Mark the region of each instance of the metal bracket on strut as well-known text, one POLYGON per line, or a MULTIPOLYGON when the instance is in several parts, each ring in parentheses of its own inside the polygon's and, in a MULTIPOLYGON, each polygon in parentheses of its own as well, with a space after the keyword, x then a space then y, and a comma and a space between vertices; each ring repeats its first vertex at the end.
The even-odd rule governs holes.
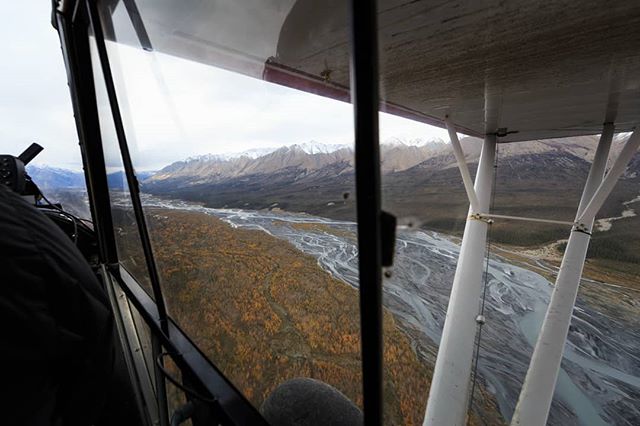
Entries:
POLYGON ((472 213, 472 214, 468 216, 468 220, 476 220, 485 222, 490 225, 494 223, 493 219, 489 218, 484 215, 480 213, 472 213))
POLYGON ((591 230, 583 223, 575 223, 573 230, 574 231, 583 233, 588 235, 591 236, 592 234, 591 230))

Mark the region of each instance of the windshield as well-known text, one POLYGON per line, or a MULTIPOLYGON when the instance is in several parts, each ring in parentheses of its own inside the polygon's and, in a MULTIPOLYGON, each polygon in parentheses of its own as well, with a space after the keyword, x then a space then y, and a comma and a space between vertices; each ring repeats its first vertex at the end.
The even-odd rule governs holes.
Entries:
MULTIPOLYGON (((235 387, 259 410, 281 384, 303 376, 329 384, 362 409, 363 399, 356 178, 350 28, 347 1, 224 1, 97 1, 111 73, 159 278, 161 294, 152 286, 134 208, 135 190, 129 184, 95 36, 89 33, 99 123, 118 261, 157 303, 161 295, 171 318, 235 387)), ((469 227, 487 232, 465 256, 475 258, 477 300, 469 304, 468 369, 461 380, 470 387, 460 403, 470 424, 507 424, 513 416, 576 219, 576 213, 601 137, 588 128, 578 136, 513 142, 519 133, 483 134, 476 126, 499 119, 488 77, 486 94, 465 86, 448 88, 434 84, 454 74, 458 85, 465 82, 463 70, 455 56, 420 57, 412 49, 431 47, 429 33, 445 46, 459 19, 443 22, 451 32, 421 32, 423 17, 433 12, 420 2, 379 2, 380 93, 379 136, 382 209, 396 218, 393 266, 385 267, 383 285, 384 424, 422 425, 440 348, 445 345, 445 321, 464 250, 463 237, 469 227), (424 105, 443 116, 455 105, 470 126, 447 132, 419 107, 424 105), (484 216, 470 208, 470 198, 460 174, 468 166, 471 179, 483 180, 484 216), (463 160, 455 156, 452 135, 458 136, 463 160), (472 94, 468 104, 449 101, 472 94), (479 118, 484 108, 495 114, 479 118)), ((591 234, 548 421, 549 425, 639 424, 640 362, 636 355, 640 341, 640 156, 635 153, 595 219, 591 234)), ((0 127, 0 153, 18 154, 34 140, 46 148, 27 171, 49 198, 80 217, 91 218, 81 158, 58 44, 47 10, 12 2, 11 13, 34 25, 30 31, 19 30, 11 19, 0 31, 19 40, 0 47, 5 58, 27 51, 30 61, 8 61, 1 71, 0 107, 7 124, 0 127)), ((611 142, 607 171, 624 148, 630 134, 617 132, 611 142)), ((169 403, 173 409, 184 403, 184 395, 171 387, 169 403)), ((462 294, 470 294, 469 280, 458 278, 462 294)), ((489 38, 464 36, 480 45, 489 38)), ((452 329, 451 340, 462 335, 461 329, 452 329)), ((169 363, 166 368, 178 375, 179 368, 169 363)), ((518 81, 515 69, 503 71, 518 81)), ((144 345, 151 366, 150 342, 144 345)), ((527 124, 526 114, 513 114, 527 124)), ((539 75, 552 76, 556 67, 539 75)), ((489 74, 477 73, 476 83, 489 74)), ((542 129, 545 138, 555 129, 542 129)))

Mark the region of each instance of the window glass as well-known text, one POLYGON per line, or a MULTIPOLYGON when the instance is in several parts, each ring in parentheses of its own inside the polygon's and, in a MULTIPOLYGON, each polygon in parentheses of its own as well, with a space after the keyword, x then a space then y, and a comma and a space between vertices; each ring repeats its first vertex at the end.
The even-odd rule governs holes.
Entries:
MULTIPOLYGON (((553 18, 553 8, 535 8, 523 14, 503 5, 469 2, 402 2, 378 0, 381 105, 380 126, 383 208, 398 217, 395 265, 387 271, 383 290, 385 307, 396 316, 394 325, 408 337, 421 368, 405 372, 406 383, 420 375, 421 386, 411 408, 413 422, 422 422, 464 233, 470 205, 446 130, 428 124, 449 114, 455 123, 471 176, 475 178, 483 144, 482 135, 500 130, 491 123, 516 123, 520 126, 506 129, 498 141, 490 206, 493 214, 564 221, 569 224, 494 219, 488 234, 489 265, 483 262, 480 297, 472 318, 481 313, 485 320, 479 340, 474 340, 470 383, 475 383, 468 410, 469 424, 506 424, 510 422, 549 301, 599 136, 581 136, 547 139, 564 127, 544 128, 540 139, 505 143, 537 126, 531 119, 552 111, 557 117, 571 117, 570 108, 560 108, 551 101, 564 86, 586 81, 576 78, 578 47, 566 46, 573 59, 566 61, 548 61, 528 52, 559 52, 541 48, 540 40, 527 31, 527 43, 511 34, 553 18), (531 94, 550 88, 549 101, 531 94), (502 55, 508 51, 515 54, 508 60, 502 55)), ((639 364, 633 354, 640 341, 637 329, 639 266, 638 249, 639 153, 634 159, 598 216, 571 324, 549 418, 549 425, 580 424, 621 424, 640 420, 637 401, 639 364)), ((610 159, 619 154, 625 136, 614 137, 610 159)), ((463 292, 469 292, 469 282, 463 282, 463 292)), ((385 361, 389 364, 389 350, 385 347, 385 361)), ((584 56, 592 60, 588 45, 584 56)), ((385 321, 385 334, 393 327, 385 321)))
MULTIPOLYGON (((178 413, 186 411, 184 406, 189 403, 187 396, 182 389, 175 385, 173 381, 183 384, 181 371, 169 356, 164 356, 164 368, 167 373, 171 375, 171 379, 165 378, 165 382, 167 398, 168 419, 171 419, 178 413)), ((186 426, 190 426, 193 424, 190 418, 181 423, 186 426)), ((199 396, 197 395, 189 395, 193 399, 199 396)))
POLYGON ((90 36, 90 44, 96 91, 96 96, 107 175, 108 186, 114 227, 115 238, 119 261, 138 281, 151 297, 154 297, 147 269, 129 189, 120 152, 106 89, 105 83, 100 64, 94 37, 90 36))
MULTIPOLYGON (((156 372, 157 368, 156 359, 158 354, 154 353, 153 336, 151 329, 145 321, 140 313, 128 298, 124 302, 131 316, 132 322, 130 332, 133 333, 129 336, 131 348, 135 353, 133 366, 137 379, 140 392, 139 396, 148 409, 146 413, 151 424, 159 424, 159 414, 157 410, 159 404, 158 397, 161 391, 157 386, 157 379, 156 372), (142 359, 138 358, 142 354, 142 359)), ((176 394, 166 389, 167 398, 173 398, 176 394)))
MULTIPOLYGON (((354 190, 353 109, 349 102, 349 52, 346 2, 327 8, 326 26, 340 31, 333 41, 343 47, 331 56, 321 52, 331 44, 327 39, 309 44, 314 35, 306 29, 309 11, 291 2, 181 2, 135 2, 137 13, 120 5, 102 10, 104 27, 111 29, 107 46, 136 172, 149 171, 150 177, 141 180, 143 202, 169 313, 202 350, 257 408, 278 385, 297 377, 315 378, 335 387, 357 405, 362 405, 357 258, 354 190), (318 56, 318 61, 306 62, 306 57, 318 56)), ((407 341, 400 350, 410 350, 407 341)))

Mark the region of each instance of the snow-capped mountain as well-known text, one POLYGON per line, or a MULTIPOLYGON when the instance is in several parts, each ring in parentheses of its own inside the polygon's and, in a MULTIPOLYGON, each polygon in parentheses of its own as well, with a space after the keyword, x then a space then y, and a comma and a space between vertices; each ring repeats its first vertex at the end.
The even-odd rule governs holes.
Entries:
MULTIPOLYGON (((354 161, 354 150, 352 145, 342 144, 326 144, 311 140, 307 142, 275 148, 263 148, 235 153, 203 155, 176 162, 162 169, 151 178, 149 182, 177 179, 194 184, 221 182, 227 179, 259 174, 264 175, 275 173, 281 170, 296 168, 308 173, 330 165, 340 164, 341 172, 353 171, 354 161)), ((439 140, 422 140, 404 141, 397 139, 381 144, 381 165, 383 173, 402 171, 414 166, 446 149, 448 145, 439 140)))
POLYGON ((338 151, 344 149, 350 149, 353 147, 351 145, 343 144, 326 144, 311 140, 312 141, 302 143, 300 144, 292 145, 292 147, 298 147, 308 154, 326 154, 338 151))
MULTIPOLYGON (((343 192, 354 190, 354 151, 352 146, 336 144, 330 145, 311 141, 282 147, 254 158, 248 155, 243 155, 226 158, 218 156, 205 156, 171 164, 143 182, 143 190, 151 193, 171 195, 209 203, 213 206, 253 207, 260 208, 275 203, 295 209, 326 214, 320 207, 341 200, 343 192)), ((527 215, 571 220, 575 212, 575 201, 579 196, 598 139, 597 135, 571 138, 543 140, 498 145, 498 192, 513 199, 508 203, 522 204, 524 197, 534 197, 528 206, 533 210, 540 206, 541 212, 533 211, 527 215), (561 186, 567 191, 557 191, 561 186)), ((380 148, 381 170, 385 200, 416 215, 423 213, 426 205, 438 205, 432 198, 434 193, 442 197, 441 204, 466 212, 467 204, 454 157, 450 145, 439 140, 412 140, 386 139, 380 148)), ((634 178, 640 175, 640 153, 631 163, 623 180, 618 185, 623 194, 621 200, 626 201, 638 195, 634 178)), ((461 142, 468 164, 473 171, 480 155, 482 142, 475 138, 463 138, 461 142)), ((613 218, 617 213, 618 202, 607 204, 603 213, 613 218)), ((622 145, 622 138, 615 138, 610 158, 615 158, 622 145)))
POLYGON ((35 183, 43 190, 65 188, 74 189, 83 188, 86 186, 84 175, 81 171, 75 171, 44 165, 30 164, 26 166, 26 171, 35 183))
POLYGON ((381 146, 415 146, 419 147, 429 145, 435 145, 446 144, 442 139, 438 138, 425 139, 419 138, 411 139, 407 139, 395 137, 390 137, 381 142, 381 146))
MULTIPOLYGON (((183 161, 188 162, 208 161, 215 162, 227 161, 244 157, 251 159, 256 159, 267 155, 282 148, 280 147, 261 147, 259 148, 254 148, 242 151, 213 154, 208 154, 189 157, 183 161)), ((293 149, 299 149, 308 154, 325 154, 334 152, 346 148, 350 148, 350 145, 344 144, 326 144, 312 140, 311 141, 287 146, 293 149)))
POLYGON ((255 148, 242 151, 216 154, 209 154, 194 156, 187 158, 184 162, 199 161, 228 161, 237 158, 245 157, 251 159, 255 159, 268 154, 278 149, 277 147, 266 147, 264 148, 255 148))

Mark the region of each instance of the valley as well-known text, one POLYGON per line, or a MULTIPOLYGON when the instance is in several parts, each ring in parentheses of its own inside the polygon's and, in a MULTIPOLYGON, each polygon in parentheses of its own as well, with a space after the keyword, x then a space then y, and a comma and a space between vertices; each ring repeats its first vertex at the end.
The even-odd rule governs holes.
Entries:
MULTIPOLYGON (((352 147, 334 146, 335 151, 321 151, 310 149, 302 144, 277 149, 266 154, 219 159, 208 156, 175 162, 142 182, 143 191, 159 196, 197 202, 213 208, 235 208, 253 210, 276 208, 292 212, 301 212, 341 220, 355 220, 355 186, 352 147)), ((499 145, 496 164, 495 195, 492 212, 498 214, 572 221, 598 138, 594 136, 580 137, 499 145)), ((450 146, 439 141, 428 141, 414 145, 396 141, 381 145, 382 203, 384 209, 397 217, 400 223, 410 223, 416 227, 461 236, 469 203, 450 146)), ((623 177, 618 183, 597 218, 616 218, 602 223, 609 223, 606 229, 599 227, 593 235, 589 256, 606 262, 623 261, 630 268, 640 263, 640 216, 629 215, 633 200, 640 196, 640 154, 636 154, 623 177)), ((517 246, 537 246, 568 238, 567 226, 499 220, 492 227, 493 242, 517 246)), ((472 175, 477 167, 480 146, 479 139, 463 138, 462 143, 472 175)), ((610 158, 615 158, 624 141, 624 136, 615 138, 610 158)))
MULTIPOLYGON (((311 377, 333 385, 358 405, 362 405, 361 386, 359 303, 356 288, 342 281, 339 275, 329 274, 319 266, 315 256, 300 250, 295 242, 282 239, 261 230, 262 224, 235 224, 224 217, 193 208, 172 207, 146 198, 148 219, 169 313, 205 353, 257 408, 281 382, 298 377, 311 377)), ((386 308, 384 314, 384 353, 385 425, 421 425, 433 366, 420 359, 411 340, 398 326, 398 317, 386 308)), ((145 269, 135 248, 137 239, 125 201, 119 204, 125 208, 116 210, 119 247, 126 268, 144 284, 145 269)), ((481 386, 482 396, 471 418, 471 425, 503 424, 495 399, 481 386)), ((273 226, 284 230, 290 223, 285 215, 285 221, 273 226)))
MULTIPOLYGON (((357 293, 358 285, 353 154, 349 146, 321 147, 303 144, 224 156, 208 155, 176 162, 142 180, 143 197, 164 282, 173 307, 169 311, 257 407, 280 381, 302 374, 328 381, 360 404, 357 293)), ((385 328, 385 357, 391 357, 385 381, 385 419, 388 424, 420 424, 458 255, 458 244, 469 205, 449 146, 438 141, 409 145, 399 142, 381 146, 383 208, 396 216, 399 224, 395 264, 384 284, 385 328)), ((640 364, 639 351, 640 217, 635 213, 640 192, 640 153, 636 155, 597 219, 549 420, 550 425, 637 424, 640 420, 640 364)), ((494 425, 510 420, 552 288, 569 230, 566 226, 496 220, 490 231, 491 255, 487 285, 486 313, 488 322, 483 329, 472 423, 494 425)), ((499 146, 492 213, 572 221, 597 137, 580 137, 499 146)), ((137 237, 120 180, 112 185, 112 199, 119 207, 114 212, 124 263, 146 284, 142 254, 136 246, 137 237)), ((473 175, 479 154, 477 140, 468 137, 462 141, 473 175)), ((623 139, 615 139, 611 158, 619 151, 623 139)), ((67 200, 77 203, 77 194, 67 200)))
MULTIPOLYGON (((640 360, 635 355, 640 338, 636 333, 640 308, 636 297, 624 288, 600 285, 585 280, 576 309, 550 419, 552 425, 584 424, 588 425, 619 424, 640 419, 640 408, 635 405, 635 398, 640 395, 640 360), (629 301, 624 306, 612 307, 615 298, 629 301)), ((552 287, 550 282, 542 276, 514 265, 502 257, 494 257, 490 265, 486 314, 488 322, 483 331, 478 375, 482 390, 474 407, 480 419, 488 419, 487 403, 505 419, 510 418, 552 287)), ((408 336, 421 364, 430 371, 434 362, 459 248, 450 238, 436 233, 412 230, 399 232, 396 262, 391 277, 384 281, 385 306, 395 319, 398 329, 408 336)), ((195 212, 219 218, 234 228, 234 233, 246 230, 258 231, 286 241, 301 252, 313 257, 319 266, 335 278, 357 288, 357 253, 354 241, 355 224, 307 215, 281 212, 211 209, 184 202, 162 200, 146 196, 145 205, 160 217, 167 216, 167 209, 195 212)), ((226 253, 231 260, 237 255, 226 253)))

